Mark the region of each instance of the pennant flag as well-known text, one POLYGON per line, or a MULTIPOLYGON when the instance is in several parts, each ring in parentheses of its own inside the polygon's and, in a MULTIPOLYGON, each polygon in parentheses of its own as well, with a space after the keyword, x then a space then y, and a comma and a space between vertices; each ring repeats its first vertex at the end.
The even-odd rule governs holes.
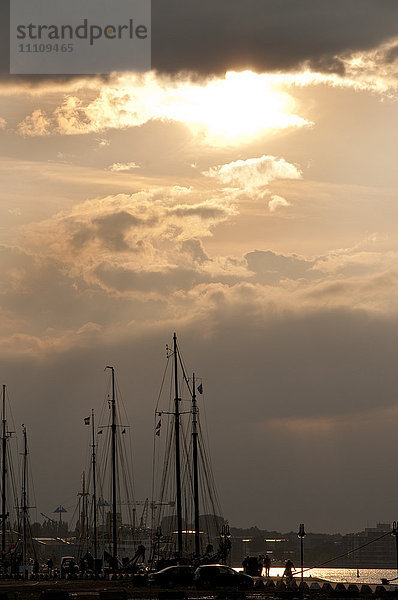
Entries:
POLYGON ((102 434, 103 432, 102 428, 101 430, 98 431, 98 434, 102 434))
POLYGON ((109 507, 110 505, 105 499, 101 498, 99 498, 97 505, 99 507, 109 507))
POLYGON ((16 551, 19 545, 19 540, 17 541, 13 544, 10 546, 9 551, 12 554, 14 554, 16 551))
POLYGON ((85 418, 84 419, 84 423, 85 425, 89 425, 90 423, 90 416, 85 418))
POLYGON ((122 430, 122 434, 125 434, 126 433, 126 429, 125 428, 122 430))
POLYGON ((203 394, 203 389, 202 382, 198 387, 197 389, 200 394, 203 394))
POLYGON ((156 426, 155 430, 155 434, 158 436, 160 436, 161 422, 161 420, 159 420, 158 424, 156 426))

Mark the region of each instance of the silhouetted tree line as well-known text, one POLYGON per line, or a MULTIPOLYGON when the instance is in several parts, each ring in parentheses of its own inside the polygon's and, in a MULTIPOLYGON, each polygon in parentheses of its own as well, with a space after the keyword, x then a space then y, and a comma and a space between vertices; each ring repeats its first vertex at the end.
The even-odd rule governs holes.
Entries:
POLYGON ((39 538, 54 538, 59 537, 63 538, 68 536, 70 533, 68 527, 68 523, 63 521, 57 522, 49 520, 45 520, 42 524, 35 522, 31 524, 31 533, 32 537, 39 538))

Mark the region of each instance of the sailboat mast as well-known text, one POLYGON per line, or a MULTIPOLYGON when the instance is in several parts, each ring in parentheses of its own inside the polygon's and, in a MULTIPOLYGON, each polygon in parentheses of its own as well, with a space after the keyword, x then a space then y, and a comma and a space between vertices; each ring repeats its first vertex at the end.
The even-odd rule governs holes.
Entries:
POLYGON ((180 449, 180 426, 179 405, 178 382, 177 340, 175 332, 173 338, 174 360, 175 405, 175 453, 176 485, 177 522, 177 533, 178 537, 177 558, 181 558, 182 554, 182 512, 181 489, 180 449))
POLYGON ((6 521, 7 517, 6 508, 6 475, 7 471, 6 454, 6 445, 7 441, 6 428, 6 385, 3 384, 2 389, 2 512, 1 516, 2 520, 2 561, 4 562, 6 550, 6 521))
POLYGON ((111 384, 112 388, 111 405, 112 417, 111 426, 111 454, 112 476, 112 540, 113 556, 116 565, 117 555, 117 496, 116 473, 116 414, 115 391, 115 382, 114 367, 108 367, 111 371, 111 384))
POLYGON ((22 491, 22 525, 23 547, 23 560, 24 578, 26 579, 28 575, 27 568, 27 512, 28 508, 27 503, 27 457, 28 453, 27 448, 27 438, 26 427, 22 424, 23 432, 24 447, 23 458, 23 468, 22 491))
POLYGON ((92 409, 92 465, 93 489, 93 541, 94 559, 97 559, 97 504, 96 481, 96 457, 95 434, 94 413, 94 409, 92 409))
POLYGON ((196 401, 196 396, 195 373, 193 373, 192 408, 192 429, 193 451, 193 473, 194 495, 194 513, 195 545, 195 555, 200 556, 199 522, 199 491, 198 468, 198 442, 197 419, 197 413, 198 411, 196 401))
POLYGON ((83 548, 84 548, 87 538, 87 529, 88 531, 87 522, 87 497, 88 493, 86 492, 85 477, 85 473, 83 470, 82 477, 82 491, 78 494, 79 498, 79 508, 81 525, 80 526, 80 537, 83 548))

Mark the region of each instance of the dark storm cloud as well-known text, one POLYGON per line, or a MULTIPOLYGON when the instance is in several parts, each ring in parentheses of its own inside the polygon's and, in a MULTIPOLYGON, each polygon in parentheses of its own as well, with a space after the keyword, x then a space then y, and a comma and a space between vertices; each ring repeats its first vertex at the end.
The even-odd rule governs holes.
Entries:
MULTIPOLYGON (((244 0, 186 0, 152 0, 152 67, 160 72, 173 73, 185 70, 204 75, 248 68, 262 72, 269 70, 291 70, 306 61, 316 69, 326 72, 343 73, 343 65, 336 56, 346 51, 364 50, 375 46, 397 33, 398 7, 396 0, 322 0, 244 0)), ((2 49, 0 63, 2 74, 9 71, 8 32, 9 15, 7 3, 3 3, 1 9, 1 29, 2 49)), ((36 77, 19 78, 23 80, 40 81, 36 77)))
POLYGON ((383 0, 376 2, 369 0, 322 0, 245 0, 192 0, 185 2, 178 0, 152 0, 152 52, 153 68, 168 72, 191 70, 201 73, 221 73, 229 69, 251 68, 260 71, 279 69, 291 69, 307 60, 322 71, 342 72, 342 64, 334 57, 342 52, 370 48, 397 33, 398 4, 393 0, 383 0))

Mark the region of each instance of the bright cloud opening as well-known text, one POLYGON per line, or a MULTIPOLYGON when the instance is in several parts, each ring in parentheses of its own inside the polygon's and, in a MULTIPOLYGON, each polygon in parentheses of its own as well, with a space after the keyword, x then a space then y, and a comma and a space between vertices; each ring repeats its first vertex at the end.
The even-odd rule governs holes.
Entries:
POLYGON ((294 114, 295 102, 290 94, 279 90, 280 85, 267 74, 260 75, 247 71, 241 73, 229 72, 222 78, 216 78, 200 83, 194 83, 189 79, 173 81, 152 73, 142 77, 131 74, 118 75, 110 84, 104 85, 96 98, 85 101, 84 94, 64 96, 63 102, 49 114, 37 109, 19 124, 18 131, 22 136, 35 136, 55 134, 70 135, 98 132, 113 128, 137 127, 153 119, 181 121, 205 143, 215 146, 245 142, 267 133, 291 127, 300 127, 310 124, 305 119, 294 114))
POLYGON ((288 93, 277 91, 267 75, 259 75, 248 71, 239 73, 235 72, 228 72, 223 79, 212 80, 204 86, 194 85, 186 86, 176 89, 164 104, 165 114, 168 118, 184 121, 195 133, 204 132, 208 140, 214 145, 223 145, 247 138, 255 137, 268 131, 308 125, 306 120, 294 114, 295 104, 293 99, 288 93))

